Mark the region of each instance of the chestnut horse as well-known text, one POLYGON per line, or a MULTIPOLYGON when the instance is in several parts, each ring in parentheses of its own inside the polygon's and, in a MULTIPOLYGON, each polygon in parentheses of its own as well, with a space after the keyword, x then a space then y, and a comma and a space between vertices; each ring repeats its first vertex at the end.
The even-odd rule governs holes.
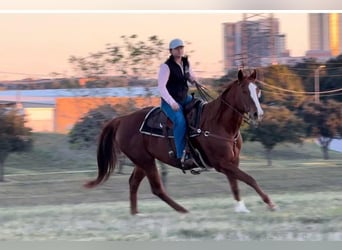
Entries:
MULTIPOLYGON (((238 73, 238 79, 229 84, 219 97, 207 103, 203 107, 199 124, 199 135, 190 139, 192 144, 199 150, 206 165, 225 175, 229 182, 236 203, 235 212, 250 212, 240 198, 238 180, 244 182, 255 189, 262 199, 271 210, 275 209, 275 205, 264 191, 260 188, 255 179, 243 171, 239 169, 239 157, 242 144, 242 139, 240 133, 240 127, 246 115, 251 122, 256 123, 262 119, 263 111, 259 102, 260 93, 255 83, 256 77, 256 70, 246 77, 240 69, 238 73)), ((97 152, 98 174, 97 178, 86 183, 85 187, 91 188, 106 181, 114 170, 116 164, 118 153, 122 152, 134 163, 135 167, 129 179, 130 201, 130 211, 132 215, 138 214, 137 199, 138 188, 142 180, 147 177, 153 194, 157 196, 178 212, 187 213, 187 209, 174 201, 167 193, 163 186, 156 164, 155 159, 174 167, 178 166, 176 160, 168 155, 169 147, 166 138, 142 134, 139 129, 145 117, 153 107, 145 108, 124 116, 116 117, 105 125, 100 135, 97 152)))

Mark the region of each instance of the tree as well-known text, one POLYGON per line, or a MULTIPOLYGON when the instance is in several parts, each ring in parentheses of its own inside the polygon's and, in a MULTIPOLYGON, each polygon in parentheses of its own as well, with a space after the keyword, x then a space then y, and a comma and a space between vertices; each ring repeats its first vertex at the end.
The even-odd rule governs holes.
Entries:
POLYGON ((105 123, 116 117, 132 111, 136 110, 134 101, 129 100, 126 103, 114 105, 108 104, 101 105, 91 110, 82 117, 80 119, 69 132, 69 143, 75 148, 82 149, 86 149, 96 147, 98 137, 105 123))
POLYGON ((314 90, 314 72, 321 64, 314 58, 305 58, 300 62, 291 67, 290 65, 290 69, 301 79, 305 92, 313 92, 314 90))
POLYGON ((342 66, 341 68, 342 62, 342 54, 334 58, 333 58, 327 61, 325 65, 325 69, 321 69, 324 73, 320 78, 319 84, 320 92, 323 91, 329 91, 330 93, 320 95, 320 99, 324 101, 324 100, 333 99, 337 101, 342 102, 342 66))
POLYGON ((122 75, 130 75, 136 78, 140 79, 144 76, 156 76, 156 71, 162 59, 164 60, 165 54, 167 51, 164 47, 164 42, 155 35, 148 37, 147 41, 138 40, 138 36, 134 35, 126 36, 124 35, 120 37, 123 39, 124 45, 123 47, 125 52, 122 62, 121 71, 122 75))
POLYGON ((333 99, 342 102, 342 91, 341 87, 342 75, 342 55, 338 56, 330 59, 323 64, 312 58, 306 59, 292 67, 291 68, 302 80, 305 91, 313 93, 315 90, 315 72, 321 65, 326 67, 319 69, 319 92, 329 92, 324 94, 320 94, 320 99, 323 100, 333 99))
MULTIPOLYGON (((82 149, 93 149, 96 147, 98 138, 103 127, 106 122, 108 122, 115 117, 129 113, 133 111, 137 110, 135 103, 132 99, 123 104, 118 104, 113 106, 108 104, 102 105, 96 108, 91 110, 85 115, 77 122, 69 133, 69 142, 73 148, 82 149)), ((121 154, 118 160, 118 173, 122 173, 123 165, 128 165, 129 163, 128 159, 125 155, 121 154)))
POLYGON ((168 52, 165 48, 164 42, 158 36, 154 35, 148 37, 147 41, 139 40, 138 35, 134 34, 129 36, 122 35, 121 37, 123 44, 119 45, 107 44, 104 50, 95 53, 91 53, 86 57, 80 57, 72 56, 69 58, 69 62, 74 65, 77 70, 81 72, 87 77, 96 77, 109 73, 107 72, 115 73, 119 73, 125 76, 128 76, 136 78, 140 78, 143 76, 155 76, 157 71, 158 66, 165 57, 168 52))
POLYGON ((288 142, 293 143, 301 143, 304 135, 304 126, 303 121, 295 116, 291 111, 284 107, 280 106, 269 106, 264 108, 265 114, 262 122, 259 127, 254 127, 250 126, 244 130, 244 136, 246 140, 255 141, 259 141, 263 145, 265 149, 268 166, 272 166, 272 151, 275 146, 280 143, 288 142))
POLYGON ((328 148, 329 150, 329 145, 332 139, 342 135, 342 106, 340 102, 329 100, 330 101, 317 103, 313 102, 309 102, 304 104, 302 112, 303 118, 307 125, 306 132, 308 136, 317 137, 321 147, 324 159, 329 159, 328 148))
MULTIPOLYGON (((107 63, 106 54, 103 52, 98 52, 96 53, 91 53, 86 57, 82 57, 70 56, 69 61, 69 63, 73 64, 75 68, 76 69, 81 72, 82 72, 85 77, 97 77, 103 75, 107 73, 107 69, 106 65, 107 63)), ((118 62, 120 59, 120 50, 117 51, 118 55, 118 62)))
POLYGON ((300 77, 286 66, 282 65, 275 65, 263 69, 261 73, 261 77, 262 93, 262 102, 269 105, 277 105, 284 106, 292 111, 296 110, 306 99, 305 95, 303 94, 304 90, 300 77))
POLYGON ((77 122, 69 133, 69 142, 72 146, 76 148, 83 149, 91 148, 96 146, 97 138, 104 124, 108 121, 114 117, 118 115, 113 106, 106 104, 91 110, 77 122))
POLYGON ((31 129, 25 126, 24 116, 18 112, 15 108, 0 108, 0 181, 3 182, 4 180, 4 165, 7 158, 10 153, 19 152, 23 152, 31 150, 33 143, 31 129))

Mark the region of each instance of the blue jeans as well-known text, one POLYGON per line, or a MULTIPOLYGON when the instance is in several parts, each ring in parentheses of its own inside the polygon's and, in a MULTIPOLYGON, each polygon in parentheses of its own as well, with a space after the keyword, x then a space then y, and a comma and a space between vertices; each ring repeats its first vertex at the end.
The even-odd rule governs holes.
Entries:
POLYGON ((172 121, 173 125, 174 133, 174 138, 176 149, 176 157, 180 159, 182 157, 184 149, 185 149, 185 144, 186 124, 186 120, 183 112, 183 108, 184 108, 186 104, 190 103, 192 99, 192 95, 188 95, 185 101, 181 103, 179 103, 181 108, 177 111, 172 110, 171 106, 165 101, 161 98, 161 108, 168 118, 172 121))

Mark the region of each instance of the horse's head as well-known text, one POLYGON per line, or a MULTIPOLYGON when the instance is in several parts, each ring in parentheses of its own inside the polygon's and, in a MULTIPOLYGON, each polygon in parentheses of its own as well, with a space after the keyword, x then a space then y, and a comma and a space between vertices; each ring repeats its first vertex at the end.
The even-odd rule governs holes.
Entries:
MULTIPOLYGON (((261 121, 264 113, 261 107, 259 100, 261 94, 260 90, 255 83, 256 79, 256 70, 253 71, 249 76, 245 76, 241 70, 239 70, 238 75, 238 79, 228 84, 223 92, 220 96, 220 107, 218 111, 218 120, 222 119, 223 115, 227 111, 227 107, 235 117, 240 117, 240 120, 247 119, 254 125, 257 125, 259 121, 261 121), (248 118, 245 116, 248 115, 248 118)), ((230 117, 226 116, 228 120, 234 119, 231 115, 230 117)))
POLYGON ((261 91, 260 90, 255 83, 256 77, 256 70, 253 71, 249 76, 245 76, 241 70, 239 70, 238 75, 238 80, 237 84, 241 89, 237 93, 238 102, 240 103, 241 107, 241 112, 248 114, 249 118, 255 126, 259 121, 261 121, 264 113, 260 103, 259 99, 261 95, 261 91))

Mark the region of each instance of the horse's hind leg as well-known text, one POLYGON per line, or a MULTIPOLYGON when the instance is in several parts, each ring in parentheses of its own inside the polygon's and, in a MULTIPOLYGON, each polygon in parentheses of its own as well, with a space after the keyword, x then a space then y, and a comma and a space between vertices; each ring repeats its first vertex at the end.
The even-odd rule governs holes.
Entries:
POLYGON ((227 177, 232 174, 232 178, 235 178, 246 183, 248 185, 254 188, 257 193, 259 194, 262 199, 268 206, 271 210, 274 210, 276 207, 276 205, 272 202, 268 196, 259 186, 254 178, 241 170, 237 168, 233 168, 235 169, 226 169, 225 173, 227 177))
POLYGON ((144 170, 138 167, 135 167, 129 179, 130 195, 130 206, 131 214, 134 215, 138 213, 137 204, 137 195, 138 189, 142 180, 146 176, 144 170))
POLYGON ((240 199, 240 195, 239 190, 237 179, 229 175, 226 177, 228 178, 232 193, 233 193, 234 198, 236 201, 237 202, 235 206, 235 212, 245 213, 249 213, 250 212, 246 207, 243 201, 243 200, 240 199))
POLYGON ((150 184, 152 193, 168 204, 170 206, 177 211, 181 213, 187 213, 188 211, 183 207, 177 203, 167 195, 166 191, 165 191, 162 183, 160 177, 159 173, 155 164, 152 166, 147 170, 145 168, 145 172, 150 184))

